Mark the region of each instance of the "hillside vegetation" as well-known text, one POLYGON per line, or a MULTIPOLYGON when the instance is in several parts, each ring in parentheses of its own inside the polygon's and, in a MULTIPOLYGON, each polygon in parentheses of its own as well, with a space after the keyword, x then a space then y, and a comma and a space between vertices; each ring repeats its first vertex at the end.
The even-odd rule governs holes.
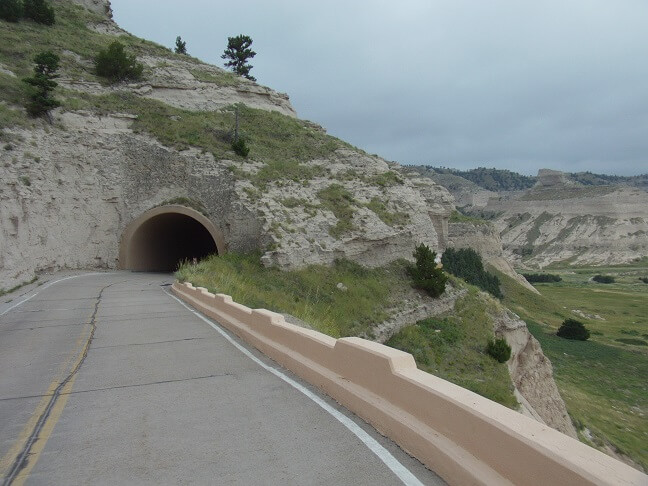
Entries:
POLYGON ((582 440, 602 449, 610 448, 629 457, 644 468, 648 467, 648 419, 648 380, 648 292, 640 278, 648 273, 648 267, 645 263, 632 266, 573 268, 552 267, 551 272, 561 277, 561 282, 533 284, 542 294, 537 295, 523 288, 506 275, 499 273, 505 298, 503 302, 523 318, 553 364, 555 379, 582 440), (584 323, 591 333, 589 341, 576 341, 559 338, 556 333, 563 319, 574 318, 584 323), (590 279, 598 273, 615 275, 615 284, 597 284, 590 279))
MULTIPOLYGON (((185 263, 176 274, 179 279, 208 289, 212 292, 229 294, 238 302, 253 308, 264 308, 297 317, 319 331, 334 337, 355 336, 372 337, 372 328, 389 318, 398 308, 401 302, 415 294, 405 261, 398 261, 384 267, 370 269, 345 260, 337 260, 333 266, 314 265, 300 270, 286 271, 263 267, 259 262, 259 254, 241 255, 230 253, 212 257, 195 265, 185 263)), ((499 363, 485 353, 487 341, 493 337, 493 326, 488 313, 495 310, 497 303, 458 279, 451 278, 454 288, 467 288, 466 294, 458 299, 452 311, 439 317, 405 327, 386 343, 391 346, 412 353, 419 367, 509 407, 517 408, 510 376, 505 364, 499 363)))

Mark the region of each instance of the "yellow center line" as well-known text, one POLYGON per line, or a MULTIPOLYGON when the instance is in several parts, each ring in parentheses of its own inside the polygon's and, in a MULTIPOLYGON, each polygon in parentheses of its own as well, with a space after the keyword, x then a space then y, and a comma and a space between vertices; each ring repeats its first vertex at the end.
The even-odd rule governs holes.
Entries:
MULTIPOLYGON (((91 316, 83 326, 83 330, 79 335, 71 351, 61 365, 43 397, 28 420, 23 427, 17 439, 9 450, 0 461, 0 478, 5 477, 23 450, 37 425, 40 418, 44 413, 55 391, 66 377, 79 365, 90 344, 91 316)), ((59 398, 53 407, 47 420, 44 425, 38 438, 34 443, 26 466, 16 478, 13 484, 22 484, 19 480, 27 470, 31 471, 51 433, 67 401, 76 376, 73 376, 63 388, 59 394, 59 398), (37 454, 35 452, 38 447, 41 447, 37 454)))

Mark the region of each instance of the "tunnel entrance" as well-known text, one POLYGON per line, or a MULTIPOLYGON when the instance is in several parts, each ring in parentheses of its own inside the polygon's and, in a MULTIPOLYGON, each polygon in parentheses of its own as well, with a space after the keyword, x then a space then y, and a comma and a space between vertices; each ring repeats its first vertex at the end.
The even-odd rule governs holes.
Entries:
POLYGON ((173 205, 155 208, 145 213, 130 224, 124 232, 120 246, 119 268, 138 271, 173 272, 183 260, 201 259, 211 254, 224 252, 224 244, 220 234, 209 219, 193 209, 182 206, 173 205))

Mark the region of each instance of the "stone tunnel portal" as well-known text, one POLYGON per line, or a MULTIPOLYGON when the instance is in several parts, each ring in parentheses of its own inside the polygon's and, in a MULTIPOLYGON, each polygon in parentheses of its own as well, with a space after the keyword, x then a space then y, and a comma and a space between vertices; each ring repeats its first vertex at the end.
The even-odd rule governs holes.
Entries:
POLYGON ((211 221, 199 212, 183 206, 172 205, 155 208, 145 213, 131 223, 124 232, 120 246, 119 268, 137 271, 174 272, 183 260, 201 259, 211 254, 222 254, 225 250, 222 237, 211 221))

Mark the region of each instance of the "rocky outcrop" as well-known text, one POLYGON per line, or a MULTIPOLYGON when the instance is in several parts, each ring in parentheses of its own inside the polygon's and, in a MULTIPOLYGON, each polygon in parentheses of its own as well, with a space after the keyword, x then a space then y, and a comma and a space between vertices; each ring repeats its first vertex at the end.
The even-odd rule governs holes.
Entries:
POLYGON ((507 309, 502 308, 499 312, 492 316, 494 324, 494 331, 496 336, 505 339, 511 347, 511 357, 507 363, 512 380, 515 387, 515 393, 520 403, 522 412, 572 437, 577 438, 577 433, 572 423, 563 400, 553 379, 553 370, 550 360, 543 354, 540 344, 529 332, 524 322, 516 315, 507 309))
POLYGON ((535 188, 526 192, 522 196, 505 200, 491 200, 487 208, 500 214, 495 223, 499 230, 507 257, 518 264, 530 267, 543 267, 552 263, 563 262, 574 264, 617 264, 628 263, 648 255, 648 193, 638 188, 607 186, 576 186, 555 185, 535 188))
MULTIPOLYGON (((244 78, 236 76, 218 67, 180 59, 152 56, 142 56, 139 60, 151 71, 142 82, 114 85, 110 86, 94 81, 63 75, 59 81, 62 87, 75 91, 96 95, 127 92, 145 98, 160 101, 173 107, 193 111, 212 111, 221 109, 237 103, 242 103, 252 108, 274 111, 293 117, 298 116, 290 103, 288 95, 257 84, 244 78)), ((89 60, 79 59, 81 63, 90 63, 89 60)))
POLYGON ((448 189, 464 212, 477 216, 489 218, 499 232, 504 251, 502 256, 517 267, 541 268, 554 263, 565 263, 579 265, 621 264, 635 261, 648 255, 648 192, 644 188, 644 180, 641 176, 633 178, 620 178, 619 185, 584 185, 578 182, 579 177, 584 180, 595 179, 594 174, 588 179, 582 174, 570 174, 548 169, 541 169, 532 188, 521 191, 490 192, 459 176, 432 172, 427 175, 448 189))
POLYGON ((6 130, 12 139, 0 153, 2 176, 0 183, 0 287, 10 287, 31 279, 38 272, 51 269, 93 267, 114 268, 117 264, 119 240, 127 224, 147 210, 179 198, 195 201, 204 208, 231 251, 246 251, 271 248, 263 257, 265 264, 294 267, 315 263, 330 263, 336 258, 345 257, 367 265, 380 265, 398 258, 410 258, 414 246, 421 241, 436 249, 440 247, 442 223, 435 226, 433 219, 446 218, 451 210, 451 198, 447 192, 429 181, 418 181, 398 177, 396 169, 381 159, 349 149, 340 149, 327 158, 304 162, 304 168, 318 169, 320 175, 308 180, 281 179, 267 184, 262 192, 250 178, 265 164, 250 162, 244 165, 247 172, 242 175, 232 171, 233 160, 216 160, 212 154, 194 149, 180 151, 163 145, 148 135, 135 133, 130 128, 136 116, 127 114, 100 116, 87 112, 66 112, 56 115, 53 127, 6 130), (348 230, 338 235, 331 232, 339 222, 338 216, 322 203, 320 192, 333 185, 344 187, 352 196, 348 203, 353 214, 348 230), (382 185, 372 182, 382 177, 391 182, 382 185))
POLYGON ((399 258, 410 259, 415 244, 424 243, 439 250, 445 237, 443 223, 435 224, 436 220, 447 220, 452 208, 451 197, 444 189, 427 180, 402 178, 382 159, 349 149, 339 149, 330 158, 304 163, 306 167, 318 168, 326 173, 310 180, 308 184, 290 181, 268 187, 261 194, 248 182, 241 182, 240 187, 251 202, 258 197, 256 205, 267 221, 266 229, 273 240, 273 249, 265 253, 262 260, 265 264, 292 268, 312 264, 328 264, 339 258, 346 258, 368 266, 380 266, 399 258), (337 235, 334 230, 340 220, 333 210, 322 203, 322 193, 333 186, 339 187, 351 196, 345 203, 352 214, 347 231, 337 235), (379 177, 391 175, 391 181, 383 185, 374 183, 379 177))
MULTIPOLYGON (((84 7, 98 14, 105 16, 109 19, 112 19, 112 10, 111 5, 109 0, 71 0, 72 2, 84 7)), ((64 1, 62 0, 53 0, 56 1, 64 1)))

